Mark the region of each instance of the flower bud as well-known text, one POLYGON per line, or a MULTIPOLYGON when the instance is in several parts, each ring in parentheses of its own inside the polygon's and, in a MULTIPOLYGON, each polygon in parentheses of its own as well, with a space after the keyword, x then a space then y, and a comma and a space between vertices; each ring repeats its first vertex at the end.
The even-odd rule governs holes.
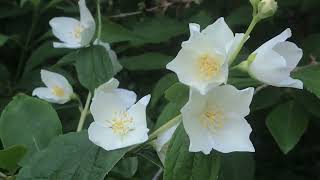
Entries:
POLYGON ((259 4, 258 5, 258 16, 262 19, 270 17, 274 15, 276 11, 278 6, 276 1, 274 0, 261 0, 259 4))

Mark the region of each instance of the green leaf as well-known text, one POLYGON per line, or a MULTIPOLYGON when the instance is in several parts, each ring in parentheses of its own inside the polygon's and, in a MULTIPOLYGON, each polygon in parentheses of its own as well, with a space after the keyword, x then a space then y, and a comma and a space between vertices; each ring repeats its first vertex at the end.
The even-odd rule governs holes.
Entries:
POLYGON ((188 32, 188 25, 177 20, 164 16, 157 16, 159 17, 147 18, 143 21, 139 22, 134 25, 133 32, 144 39, 140 40, 138 39, 132 43, 134 44, 132 45, 139 45, 147 43, 157 43, 166 42, 171 39, 171 38, 188 32))
POLYGON ((255 95, 250 106, 251 111, 254 111, 264 109, 276 104, 276 103, 280 101, 281 98, 284 93, 282 90, 283 89, 272 87, 268 87, 264 89, 263 89, 257 93, 255 95))
POLYGON ((51 59, 65 54, 71 50, 68 49, 54 48, 52 42, 53 41, 48 41, 39 46, 38 48, 34 50, 32 54, 28 60, 25 67, 25 73, 30 71, 34 69, 36 67, 46 62, 46 61, 51 59))
POLYGON ((123 178, 131 178, 136 172, 138 168, 138 158, 136 157, 127 157, 127 158, 120 160, 112 170, 111 172, 116 174, 122 177, 123 178))
POLYGON ((17 170, 18 166, 18 162, 22 159, 25 154, 27 150, 24 146, 19 146, 19 145, 17 146, 13 146, 9 148, 2 150, 0 150, 0 169, 5 169, 11 172, 15 172, 17 170))
POLYGON ((138 154, 138 155, 152 163, 160 168, 164 168, 163 167, 161 160, 160 161, 158 154, 154 151, 153 147, 152 149, 145 148, 136 153, 138 154))
POLYGON ((279 146, 283 153, 287 154, 291 150, 292 150, 299 140, 305 131, 308 125, 308 115, 302 107, 292 101, 283 104, 278 106, 268 115, 267 119, 266 124, 269 130, 279 146))
POLYGON ((117 24, 105 18, 103 20, 103 28, 101 34, 101 39, 102 41, 110 43, 128 41, 137 41, 142 39, 143 38, 138 36, 138 35, 131 31, 125 28, 119 24, 117 24))
POLYGON ((62 129, 60 121, 58 116, 56 112, 50 104, 41 100, 21 94, 14 97, 12 101, 7 105, 2 114, 0 118, 0 137, 5 148, 8 148, 15 145, 23 145, 29 150, 25 157, 21 163, 24 164, 27 162, 34 153, 43 149, 47 146, 52 138, 62 133, 62 129))
POLYGON ((9 38, 9 37, 2 34, 0 34, 0 47, 4 45, 6 43, 9 38))
POLYGON ((176 104, 177 106, 181 108, 185 105, 189 98, 189 90, 188 86, 185 85, 179 82, 177 83, 176 83, 166 90, 165 94, 165 98, 171 102, 176 104))
POLYGON ((137 56, 125 57, 121 59, 120 58, 120 62, 124 68, 134 71, 135 70, 153 70, 164 69, 167 63, 169 63, 173 58, 170 56, 158 53, 149 53, 151 52, 141 55, 137 56))
POLYGON ((67 65, 74 64, 79 56, 80 55, 78 55, 80 51, 78 50, 71 52, 64 56, 60 59, 57 62, 54 66, 63 66, 67 65))
POLYGON ((104 178, 129 149, 129 148, 120 149, 112 151, 106 151, 93 144, 88 138, 87 130, 79 133, 70 133, 56 137, 49 145, 46 149, 36 154, 26 166, 21 169, 16 180, 44 179, 69 180, 103 180, 104 178))
POLYGON ((305 110, 317 117, 320 118, 320 110, 319 112, 320 106, 320 101, 315 95, 310 93, 306 91, 297 90, 296 92, 295 90, 294 96, 295 100, 304 107, 305 110))
POLYGON ((318 78, 320 75, 320 65, 308 65, 310 66, 306 66, 299 69, 292 74, 293 78, 299 79, 302 81, 305 88, 312 93, 314 93, 319 99, 320 97, 320 79, 318 78))
POLYGON ((241 152, 233 152, 235 153, 230 153, 222 154, 221 152, 221 168, 219 176, 219 180, 254 180, 255 168, 254 160, 252 155, 251 153, 241 152))
POLYGON ((91 46, 91 47, 83 49, 81 49, 79 53, 77 55, 76 68, 79 80, 82 85, 87 88, 92 92, 100 85, 106 82, 115 75, 113 68, 112 63, 104 47, 100 46, 91 46))
POLYGON ((178 81, 178 79, 177 77, 173 72, 162 77, 157 83, 153 89, 151 99, 151 107, 154 107, 158 101, 162 96, 167 89, 171 86, 178 81))
POLYGON ((185 132, 182 124, 180 124, 173 136, 170 143, 166 156, 165 163, 164 176, 164 180, 188 180, 192 179, 197 180, 202 180, 206 179, 215 180, 218 178, 220 167, 220 156, 216 153, 208 155, 204 155, 202 152, 197 153, 193 153, 189 152, 189 140, 188 136, 185 132))
POLYGON ((176 105, 175 103, 169 102, 163 109, 159 116, 154 127, 154 129, 158 129, 159 128, 167 122, 177 116, 180 112, 181 107, 176 105))
POLYGON ((230 77, 228 80, 228 84, 234 85, 236 88, 241 89, 249 87, 257 86, 261 84, 261 83, 256 80, 253 79, 248 77, 230 77))

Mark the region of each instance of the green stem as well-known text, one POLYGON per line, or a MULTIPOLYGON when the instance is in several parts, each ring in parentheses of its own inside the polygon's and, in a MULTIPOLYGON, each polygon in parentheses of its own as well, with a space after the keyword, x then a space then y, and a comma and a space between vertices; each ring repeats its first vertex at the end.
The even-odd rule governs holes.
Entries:
POLYGON ((83 110, 83 105, 81 100, 79 96, 75 93, 72 95, 72 99, 76 100, 78 102, 79 106, 79 109, 81 113, 83 110))
POLYGON ((97 35, 97 39, 99 39, 100 41, 101 33, 102 26, 101 19, 101 13, 100 4, 100 0, 97 0, 97 14, 98 18, 97 16, 98 20, 98 26, 97 35))
POLYGON ((180 122, 182 118, 181 119, 181 115, 179 115, 175 117, 159 128, 155 131, 149 136, 149 140, 148 140, 149 142, 154 140, 158 135, 164 132, 175 125, 180 122))
POLYGON ((88 114, 88 111, 92 95, 91 96, 91 92, 89 92, 87 98, 85 106, 81 113, 80 118, 77 129, 77 132, 81 131, 83 127, 85 121, 88 114))
POLYGON ((33 36, 35 29, 36 26, 38 21, 38 8, 35 8, 33 11, 33 15, 31 27, 27 35, 27 38, 25 43, 22 49, 21 56, 20 56, 18 65, 15 79, 18 80, 20 76, 21 75, 23 70, 25 57, 28 49, 28 47, 33 36))
POLYGON ((245 33, 245 34, 241 40, 237 48, 233 53, 230 58, 229 65, 231 65, 238 55, 242 48, 249 36, 255 26, 260 20, 260 18, 256 15, 257 16, 253 16, 253 18, 246 32, 245 33))

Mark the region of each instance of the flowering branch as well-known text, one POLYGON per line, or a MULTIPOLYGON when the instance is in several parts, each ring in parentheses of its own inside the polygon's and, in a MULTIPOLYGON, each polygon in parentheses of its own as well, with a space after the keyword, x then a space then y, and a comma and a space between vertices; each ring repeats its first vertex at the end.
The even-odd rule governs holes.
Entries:
POLYGON ((87 98, 85 106, 81 113, 80 118, 77 129, 77 132, 81 131, 83 127, 85 120, 88 114, 88 111, 92 95, 91 96, 91 92, 89 92, 87 98))

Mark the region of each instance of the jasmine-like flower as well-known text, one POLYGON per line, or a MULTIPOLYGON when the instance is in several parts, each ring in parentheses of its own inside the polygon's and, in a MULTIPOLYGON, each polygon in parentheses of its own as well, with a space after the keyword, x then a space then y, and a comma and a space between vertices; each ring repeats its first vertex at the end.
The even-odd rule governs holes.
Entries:
POLYGON ((202 95, 197 91, 191 88, 190 93, 189 100, 185 106, 181 110, 184 128, 189 137, 190 141, 189 152, 197 152, 201 151, 206 154, 209 154, 212 149, 225 153, 237 151, 246 151, 253 152, 254 148, 249 138, 249 136, 252 130, 244 117, 248 115, 250 111, 249 106, 253 96, 254 88, 248 88, 243 90, 239 90, 230 85, 223 85, 210 90, 206 95, 202 95))
POLYGON ((148 138, 148 130, 146 120, 146 107, 150 99, 150 95, 145 96, 136 103, 136 95, 133 91, 117 88, 120 82, 113 78, 96 89, 90 108, 94 121, 90 126, 88 130, 89 138, 93 143, 107 150, 113 150, 145 142, 148 138))
POLYGON ((71 100, 73 96, 73 89, 66 78, 59 74, 45 70, 41 70, 41 78, 43 82, 47 87, 42 87, 34 89, 33 93, 31 94, 34 96, 38 96, 38 97, 47 101, 53 103, 63 104, 71 100))
POLYGON ((86 6, 85 0, 79 0, 78 5, 79 3, 80 15, 80 21, 74 18, 66 17, 56 17, 52 19, 51 19, 49 23, 52 28, 52 31, 55 36, 62 42, 54 42, 53 45, 56 48, 78 48, 86 46, 90 43, 94 35, 96 26, 95 23, 94 19, 88 8, 86 6))
POLYGON ((291 35, 291 30, 287 28, 284 32, 265 43, 253 52, 253 59, 248 61, 248 71, 251 76, 256 79, 260 81, 273 86, 282 87, 290 87, 294 88, 303 89, 303 83, 299 80, 291 78, 290 75, 291 71, 296 67, 302 57, 303 53, 301 49, 297 47, 293 42, 286 41, 291 35))
POLYGON ((93 44, 98 45, 99 45, 103 46, 106 50, 111 60, 114 70, 115 73, 117 73, 121 71, 122 70, 122 66, 119 62, 116 54, 115 51, 112 50, 109 43, 104 42, 100 41, 102 40, 96 39, 93 44))
POLYGON ((193 23, 189 25, 190 29, 190 36, 189 40, 182 43, 182 48, 174 60, 167 64, 167 69, 174 71, 181 82, 196 89, 204 94, 212 88, 226 82, 228 77, 228 69, 229 57, 236 48, 235 44, 240 42, 240 41, 244 34, 237 34, 236 37, 225 22, 223 18, 219 18, 217 21, 200 32, 200 25, 193 23))

